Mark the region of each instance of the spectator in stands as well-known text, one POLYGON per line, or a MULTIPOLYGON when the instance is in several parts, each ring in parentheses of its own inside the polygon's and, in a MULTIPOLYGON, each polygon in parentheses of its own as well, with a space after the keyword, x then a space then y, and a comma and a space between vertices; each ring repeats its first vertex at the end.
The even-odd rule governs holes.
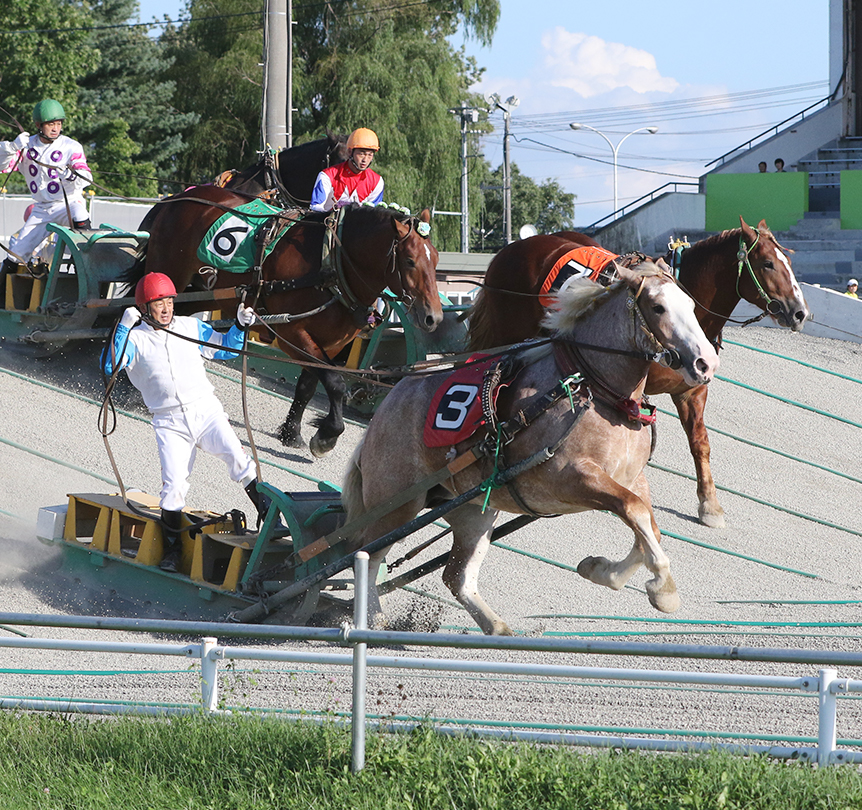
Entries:
POLYGON ((857 292, 858 288, 858 281, 854 278, 848 279, 845 295, 846 295, 852 298, 858 298, 857 292))
POLYGON ((775 172, 785 172, 785 163, 783 159, 777 158, 774 162, 775 172))
POLYGON ((766 162, 767 161, 763 161, 759 162, 758 167, 759 173, 767 173, 768 166, 766 162))

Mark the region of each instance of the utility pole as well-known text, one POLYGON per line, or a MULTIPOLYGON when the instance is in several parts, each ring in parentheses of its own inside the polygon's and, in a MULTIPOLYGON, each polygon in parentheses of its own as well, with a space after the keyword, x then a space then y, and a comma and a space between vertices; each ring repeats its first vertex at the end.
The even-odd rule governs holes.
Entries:
POLYGON ((474 132, 469 126, 478 122, 479 109, 469 108, 465 103, 460 108, 450 109, 449 112, 460 116, 461 124, 461 159, 462 163, 461 178, 461 253, 469 253, 469 198, 468 175, 468 135, 474 132))
POLYGON ((264 40, 264 64, 263 127, 263 147, 269 145, 278 152, 288 145, 288 108, 290 104, 287 80, 289 67, 288 58, 288 33, 290 27, 288 21, 288 0, 267 0, 266 5, 264 40))
POLYGON ((292 106, 292 87, 293 73, 292 69, 293 55, 293 30, 294 22, 292 16, 292 0, 287 0, 286 16, 287 26, 287 76, 286 99, 286 144, 287 148, 293 147, 292 106))
POLYGON ((504 102, 501 101, 499 94, 494 93, 486 96, 488 103, 503 111, 504 121, 504 132, 503 153, 504 157, 503 168, 503 196, 504 218, 504 237, 506 244, 512 243, 511 195, 511 178, 509 144, 511 110, 519 105, 519 99, 513 95, 504 102))

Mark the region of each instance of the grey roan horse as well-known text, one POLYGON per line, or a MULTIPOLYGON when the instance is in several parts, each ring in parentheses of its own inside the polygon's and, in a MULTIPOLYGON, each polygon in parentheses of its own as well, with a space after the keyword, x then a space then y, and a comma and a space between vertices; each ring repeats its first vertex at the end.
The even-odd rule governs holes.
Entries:
MULTIPOLYGON (((619 269, 620 280, 607 289, 586 280, 563 293, 547 324, 555 338, 550 342, 529 343, 515 353, 516 375, 497 398, 497 419, 510 426, 513 415, 531 413, 531 423, 502 448, 500 466, 512 465, 534 456, 548 459, 529 468, 504 487, 489 486, 487 492, 449 512, 445 518, 453 530, 453 545, 442 579, 486 634, 511 634, 508 625, 482 598, 478 590, 478 571, 488 550, 492 528, 499 512, 552 515, 603 509, 618 515, 635 534, 634 546, 626 558, 617 562, 600 557, 585 557, 577 568, 583 578, 620 590, 643 563, 653 575, 646 586, 650 603, 660 611, 673 612, 680 603, 651 507, 649 488, 643 472, 651 452, 651 432, 641 399, 650 362, 663 357, 679 369, 690 385, 705 384, 714 375, 719 359, 694 317, 694 303, 661 268, 648 261, 630 270, 619 269), (566 377, 565 393, 544 410, 533 405, 554 389, 566 377)), ((430 476, 483 440, 492 451, 441 480, 351 537, 351 548, 358 548, 413 519, 423 508, 449 500, 492 478, 496 432, 484 429, 454 446, 427 447, 423 440, 427 411, 444 379, 439 376, 405 378, 397 384, 377 410, 347 472, 342 498, 349 522, 430 476)), ((384 621, 376 588, 371 589, 369 611, 379 626, 384 621)), ((385 551, 372 554, 370 580, 373 584, 385 551)))

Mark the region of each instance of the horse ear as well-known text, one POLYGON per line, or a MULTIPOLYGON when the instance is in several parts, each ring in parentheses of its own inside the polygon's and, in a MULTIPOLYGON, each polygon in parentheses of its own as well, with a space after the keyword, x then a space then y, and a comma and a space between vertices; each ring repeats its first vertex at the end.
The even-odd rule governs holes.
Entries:
POLYGON ((754 230, 746 223, 741 215, 739 216, 741 228, 744 234, 752 239, 754 236, 754 230))
POLYGON ((400 220, 393 216, 391 220, 394 229, 400 239, 406 238, 410 232, 411 228, 409 224, 400 221, 400 220))
POLYGON ((768 233, 769 229, 765 220, 766 219, 761 219, 758 225, 758 231, 764 233, 768 233))
POLYGON ((431 214, 430 209, 426 208, 417 216, 419 220, 426 223, 431 223, 431 214))
POLYGON ((635 275, 633 268, 630 268, 614 260, 612 261, 613 269, 612 279, 619 280, 631 285, 635 275))

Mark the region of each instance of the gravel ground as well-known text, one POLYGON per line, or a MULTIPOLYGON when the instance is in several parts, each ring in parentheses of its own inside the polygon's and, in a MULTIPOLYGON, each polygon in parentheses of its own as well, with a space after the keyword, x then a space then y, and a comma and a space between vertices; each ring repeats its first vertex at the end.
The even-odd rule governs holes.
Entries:
MULTIPOLYGON (((698 524, 693 466, 669 397, 659 396, 659 443, 648 475, 656 514, 683 605, 670 621, 650 607, 644 592, 645 570, 619 593, 585 582, 572 571, 502 549, 493 548, 482 570, 483 595, 517 631, 527 634, 607 634, 617 640, 859 651, 862 596, 858 576, 860 470, 862 439, 858 409, 862 346, 769 328, 727 328, 720 375, 711 388, 706 420, 711 432, 713 471, 727 518, 727 529, 709 529, 698 524)), ((118 491, 97 425, 101 387, 94 348, 81 347, 46 360, 33 360, 0 344, 0 389, 4 410, 2 441, 4 486, 0 495, 1 611, 44 613, 108 613, 126 609, 123 595, 88 591, 63 581, 59 553, 35 540, 35 522, 39 507, 64 503, 68 493, 118 491)), ((368 708, 374 713, 591 726, 718 730, 731 734, 816 736, 817 696, 788 697, 772 689, 753 695, 723 688, 681 689, 640 684, 607 688, 594 679, 573 684, 554 679, 372 672, 368 708)), ((147 701, 192 701, 199 689, 197 675, 185 661, 7 649, 0 675, 0 694, 147 701)), ((241 666, 224 677, 228 703, 289 709, 338 709, 350 706, 350 673, 316 666, 241 666)), ((316 488, 285 468, 338 483, 363 427, 351 423, 335 451, 323 461, 283 447, 273 435, 289 404, 282 389, 248 391, 255 440, 267 481, 289 492, 316 488)), ((505 544, 573 567, 589 553, 621 558, 630 549, 631 535, 615 517, 594 513, 540 521, 506 538, 505 544)), ((161 483, 153 433, 136 392, 123 380, 115 400, 122 413, 110 443, 126 485, 156 494, 161 483)), ((387 610, 398 628, 460 630, 473 626, 442 585, 437 573, 390 597, 387 610)), ((811 675, 817 667, 576 655, 566 664, 811 675)), ((217 460, 201 455, 193 475, 188 506, 218 510, 248 506, 217 460)), ((246 442, 237 372, 213 365, 211 377, 240 437, 246 442)), ((839 712, 838 738, 862 739, 862 706, 857 698, 846 698, 839 712)), ((564 663, 552 655, 465 651, 461 658, 564 663)), ((96 631, 27 628, 29 635, 50 638, 105 638, 96 631)), ((408 650, 406 654, 455 657, 454 652, 408 650)), ((840 675, 862 679, 862 672, 847 668, 840 675)), ((110 637, 130 641, 132 634, 116 633, 110 637)))

